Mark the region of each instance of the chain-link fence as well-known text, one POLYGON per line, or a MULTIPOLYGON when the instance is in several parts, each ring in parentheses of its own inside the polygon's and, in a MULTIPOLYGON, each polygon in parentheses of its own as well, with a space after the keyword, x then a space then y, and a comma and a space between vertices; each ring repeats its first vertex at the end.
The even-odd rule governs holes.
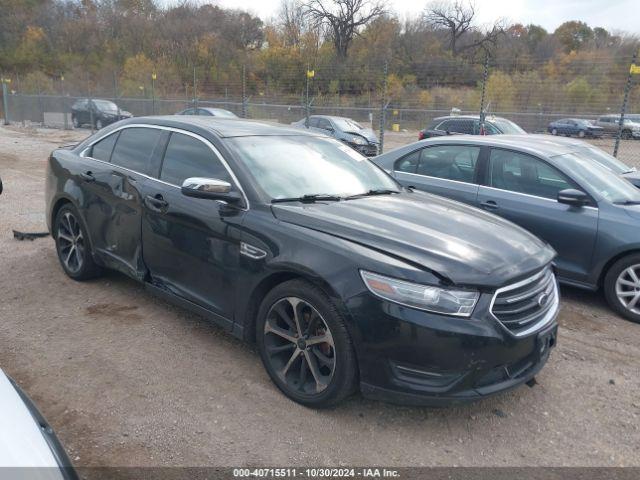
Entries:
POLYGON ((392 61, 372 64, 341 64, 294 68, 271 68, 267 65, 244 65, 225 75, 211 73, 210 69, 197 67, 183 73, 184 85, 164 84, 162 72, 139 76, 138 82, 122 81, 117 73, 96 78, 88 74, 81 78, 47 77, 25 78, 4 76, 2 80, 3 93, 2 114, 6 122, 31 123, 60 128, 72 128, 74 121, 74 103, 81 99, 105 99, 116 103, 119 109, 137 116, 173 114, 186 108, 209 107, 224 108, 241 117, 289 124, 314 114, 348 117, 375 131, 384 145, 384 134, 402 136, 404 143, 418 139, 418 131, 427 128, 436 118, 452 114, 508 118, 530 133, 544 133, 584 137, 632 166, 640 166, 640 70, 636 65, 638 57, 612 58, 608 55, 589 52, 584 54, 574 53, 537 63, 516 58, 497 61, 489 57, 472 61, 454 58, 423 59, 414 63, 411 71, 404 71, 392 61), (581 121, 570 130, 553 123, 565 119, 581 121))

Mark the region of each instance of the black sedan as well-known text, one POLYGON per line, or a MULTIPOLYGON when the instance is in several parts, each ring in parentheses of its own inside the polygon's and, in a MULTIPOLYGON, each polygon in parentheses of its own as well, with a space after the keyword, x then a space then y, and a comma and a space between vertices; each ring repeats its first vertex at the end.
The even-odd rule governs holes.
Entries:
POLYGON ((335 404, 360 387, 364 395, 409 403, 446 404, 474 399, 512 388, 531 379, 544 365, 555 342, 559 299, 552 263, 555 253, 549 246, 519 227, 491 214, 443 198, 406 189, 357 152, 337 140, 313 132, 239 120, 170 116, 132 119, 107 128, 73 148, 55 150, 49 158, 46 181, 47 218, 63 271, 75 281, 96 277, 106 268, 118 270, 144 283, 149 290, 207 318, 238 337, 256 343, 266 369, 274 383, 293 400, 315 408, 335 404))
POLYGON ((122 109, 113 102, 107 100, 93 99, 85 99, 77 99, 71 107, 71 115, 74 128, 78 128, 86 124, 93 125, 94 128, 99 130, 106 126, 118 121, 122 119, 131 118, 132 114, 122 109))
POLYGON ((587 137, 592 138, 596 138, 601 137, 604 132, 604 128, 594 125, 590 120, 571 118, 557 120, 550 123, 547 128, 547 131, 553 135, 578 136, 576 137, 583 138, 587 137))

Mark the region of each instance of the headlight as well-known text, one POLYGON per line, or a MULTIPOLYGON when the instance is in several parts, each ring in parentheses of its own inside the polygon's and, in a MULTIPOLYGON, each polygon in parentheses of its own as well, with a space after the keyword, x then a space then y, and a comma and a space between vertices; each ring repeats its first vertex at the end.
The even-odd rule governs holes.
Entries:
POLYGON ((368 143, 367 142, 364 138, 357 135, 354 135, 348 140, 352 143, 359 145, 365 145, 368 143))
POLYGON ((365 271, 360 271, 363 280, 368 289, 375 295, 389 301, 410 307, 437 313, 465 317, 470 316, 479 297, 479 292, 475 291, 449 289, 406 282, 365 271))

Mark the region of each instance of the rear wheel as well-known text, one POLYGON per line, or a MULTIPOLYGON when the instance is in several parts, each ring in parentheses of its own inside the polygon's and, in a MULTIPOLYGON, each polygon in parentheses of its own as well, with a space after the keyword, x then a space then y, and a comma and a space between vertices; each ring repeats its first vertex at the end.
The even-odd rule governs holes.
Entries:
POLYGON ((636 323, 640 323, 640 254, 635 254, 622 258, 612 265, 605 276, 604 283, 605 296, 609 305, 613 309, 625 318, 636 323))
POLYGON ((103 128, 103 123, 101 119, 98 119, 95 126, 97 130, 99 130, 103 128))
POLYGON ((328 407, 336 404, 353 392, 356 384, 357 372, 355 353, 342 316, 327 295, 320 289, 304 281, 293 280, 275 287, 263 300, 258 315, 256 338, 263 363, 272 380, 285 395, 297 402, 310 407, 328 407))
POLYGON ((551 130, 551 134, 555 136, 559 133, 558 132, 556 128, 554 128, 551 130))
POLYGON ((578 137, 583 138, 587 135, 586 134, 584 130, 580 130, 578 133, 578 137))
POLYGON ((72 116, 72 123, 74 128, 80 128, 80 124, 76 116, 72 116))
POLYGON ((57 254, 61 265, 66 274, 71 278, 75 280, 84 280, 98 276, 102 273, 101 268, 94 263, 88 238, 87 233, 80 219, 79 213, 70 203, 62 207, 57 214, 53 227, 53 234, 56 245, 57 254))
POLYGON ((623 130, 621 136, 622 138, 627 140, 632 138, 632 134, 630 130, 623 130))

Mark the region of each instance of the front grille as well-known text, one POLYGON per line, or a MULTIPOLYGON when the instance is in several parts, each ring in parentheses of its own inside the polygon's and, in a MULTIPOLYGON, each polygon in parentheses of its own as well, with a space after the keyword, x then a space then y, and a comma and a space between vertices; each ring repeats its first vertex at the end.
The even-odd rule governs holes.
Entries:
POLYGON ((523 281, 498 289, 492 301, 491 312, 506 328, 516 335, 524 335, 533 331, 547 322, 555 313, 558 307, 558 294, 556 280, 551 268, 547 267, 546 269, 523 281))

